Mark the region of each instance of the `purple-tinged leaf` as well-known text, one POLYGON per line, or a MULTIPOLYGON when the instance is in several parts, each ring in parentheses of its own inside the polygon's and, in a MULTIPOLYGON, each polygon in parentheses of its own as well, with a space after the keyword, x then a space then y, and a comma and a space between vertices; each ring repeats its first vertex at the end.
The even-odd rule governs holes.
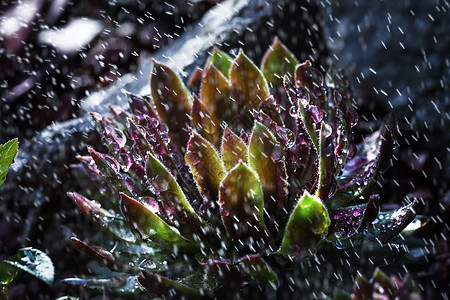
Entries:
POLYGON ((106 189, 106 184, 104 179, 105 178, 100 175, 100 172, 92 157, 90 156, 77 156, 76 158, 80 163, 82 167, 85 171, 90 180, 98 187, 103 190, 106 189))
POLYGON ((329 88, 334 90, 343 96, 343 101, 350 105, 353 97, 353 92, 351 87, 350 82, 346 76, 341 72, 337 70, 333 63, 331 63, 329 68, 325 77, 326 84, 329 88))
MULTIPOLYGON (((373 222, 369 218, 367 221, 363 220, 367 225, 360 229, 358 227, 358 232, 348 239, 344 240, 338 240, 335 245, 340 248, 354 247, 356 245, 361 243, 365 240, 376 240, 380 243, 385 243, 403 231, 415 218, 416 214, 413 208, 414 202, 413 202, 395 211, 384 212, 380 212, 373 222)), ((372 218, 376 210, 372 208, 373 213, 372 218)))
POLYGON ((327 124, 323 122, 321 125, 319 139, 319 163, 318 186, 316 194, 324 203, 335 193, 337 185, 335 175, 336 168, 335 167, 335 156, 333 151, 332 136, 332 128, 327 124))
POLYGON ((94 201, 90 200, 83 196, 76 193, 68 193, 67 195, 72 199, 82 214, 86 216, 92 224, 111 235, 120 240, 133 243, 136 241, 135 236, 128 230, 128 226, 126 222, 120 216, 116 215, 101 207, 100 204, 94 201))
POLYGON ((243 243, 248 242, 249 238, 256 239, 264 234, 266 230, 264 222, 264 200, 261 185, 256 173, 249 168, 245 163, 241 162, 233 168, 229 172, 220 184, 219 193, 219 203, 221 207, 220 213, 225 226, 231 237, 241 241, 246 247, 251 247, 254 245, 243 243))
POLYGON ((305 62, 297 66, 295 72, 295 84, 299 89, 300 93, 300 97, 304 97, 308 95, 312 105, 316 106, 322 110, 326 110, 327 106, 326 99, 326 94, 327 92, 324 87, 324 79, 322 73, 316 69, 312 67, 311 63, 308 59, 305 62))
POLYGON ((198 246, 182 237, 176 230, 172 228, 157 215, 158 210, 153 210, 149 207, 130 197, 122 193, 121 194, 121 210, 133 230, 138 233, 141 239, 145 240, 149 239, 161 247, 168 249, 173 249, 174 246, 184 251, 198 250, 198 246))
POLYGON ((336 208, 344 206, 348 203, 362 194, 369 187, 375 182, 377 177, 380 173, 384 172, 389 163, 389 159, 394 147, 394 140, 391 132, 390 117, 380 129, 364 140, 364 142, 358 145, 357 155, 346 163, 342 170, 342 174, 337 177, 338 191, 330 200, 330 204, 326 204, 332 208, 336 208))
POLYGON ((156 112, 153 108, 149 101, 143 98, 137 96, 131 93, 127 93, 129 105, 130 105, 131 110, 136 117, 140 120, 144 119, 145 116, 158 119, 158 116, 156 112))
POLYGON ((101 174, 105 177, 107 181, 114 191, 118 192, 123 192, 130 195, 133 193, 133 186, 131 182, 125 178, 124 178, 118 173, 121 171, 121 167, 117 160, 110 156, 102 153, 98 152, 91 148, 88 149, 88 150, 99 170, 101 174))
POLYGON ((272 44, 265 54, 263 58, 261 66, 261 70, 264 76, 271 87, 282 87, 283 83, 283 78, 286 74, 292 78, 294 75, 296 66, 299 62, 295 57, 276 36, 272 44))
POLYGON ((178 184, 175 179, 166 168, 162 165, 160 161, 154 157, 151 153, 148 152, 146 166, 146 174, 148 178, 148 182, 152 190, 156 194, 163 204, 163 207, 171 210, 176 218, 176 220, 173 220, 174 224, 184 237, 185 236, 191 239, 194 234, 193 230, 197 233, 194 240, 198 240, 199 236, 197 234, 199 234, 210 236, 215 234, 215 230, 211 227, 196 213, 178 184), (186 224, 191 226, 183 226, 186 224))
POLYGON ((102 264, 107 266, 109 268, 114 271, 120 272, 124 272, 137 274, 139 272, 137 268, 133 268, 128 265, 126 265, 121 262, 110 252, 100 247, 87 242, 81 240, 75 237, 72 237, 72 241, 78 249, 97 261, 102 264))
POLYGON ((133 160, 129 152, 125 147, 127 142, 127 138, 123 131, 117 128, 106 123, 104 119, 100 115, 96 113, 90 113, 99 130, 100 136, 101 134, 103 144, 107 146, 109 150, 109 152, 115 154, 116 156, 122 164, 122 168, 127 171, 133 163, 133 160))
POLYGON ((128 131, 128 135, 130 140, 134 141, 133 147, 137 153, 139 157, 145 157, 146 153, 149 152, 153 153, 153 151, 152 147, 147 139, 145 130, 142 126, 137 124, 134 120, 130 119, 128 119, 129 125, 128 131))
POLYGON ((115 126, 125 132, 128 127, 128 123, 127 119, 131 117, 131 115, 119 106, 117 105, 110 105, 110 111, 113 117, 111 121, 109 122, 111 123, 115 126))
POLYGON ((206 64, 206 68, 204 69, 207 69, 209 65, 212 65, 219 70, 228 80, 229 76, 230 69, 233 63, 233 59, 226 53, 216 47, 214 47, 211 56, 209 56, 206 64))
POLYGON ((150 84, 152 97, 161 121, 167 124, 170 130, 171 138, 180 149, 186 144, 188 137, 185 130, 188 128, 189 120, 188 116, 191 110, 192 104, 191 95, 184 85, 182 81, 175 72, 168 67, 156 61, 153 61, 153 69, 150 84))
POLYGON ((204 204, 208 210, 210 208, 213 215, 218 215, 219 209, 216 204, 218 199, 219 190, 219 186, 222 180, 226 176, 226 171, 218 154, 212 145, 204 138, 195 132, 193 132, 187 146, 187 150, 185 156, 185 161, 189 166, 202 196, 207 200, 204 204))
POLYGON ((375 196, 371 196, 367 204, 335 209, 336 210, 329 210, 329 215, 331 222, 329 228, 327 240, 334 241, 332 240, 346 239, 363 230, 376 219, 379 210, 378 197, 374 195, 375 196))
POLYGON ((241 49, 238 55, 233 63, 231 67, 229 76, 234 95, 233 97, 240 107, 247 107, 251 109, 255 109, 258 108, 259 104, 270 96, 269 89, 266 80, 261 72, 247 56, 246 56, 241 49))
POLYGON ((326 234, 331 221, 330 221, 327 210, 320 199, 318 197, 310 195, 307 191, 305 191, 290 216, 287 225, 281 247, 279 253, 286 255, 292 255, 296 256, 305 254, 324 238, 326 234))
POLYGON ((256 121, 251 134, 249 145, 249 163, 251 167, 257 174, 261 183, 262 189, 264 196, 265 222, 271 232, 279 232, 280 230, 277 223, 286 216, 285 208, 286 208, 288 193, 288 180, 286 172, 286 168, 284 158, 284 149, 267 127, 256 121))
POLYGON ((261 102, 258 108, 258 112, 259 110, 267 115, 280 126, 283 127, 284 123, 282 119, 280 114, 281 110, 280 106, 275 99, 271 96, 261 102))
POLYGON ((224 167, 227 173, 240 162, 238 161, 243 161, 244 163, 248 163, 248 148, 243 139, 239 137, 234 133, 227 127, 226 127, 223 134, 221 146, 221 154, 224 167))
POLYGON ((181 283, 158 274, 153 273, 144 271, 138 275, 138 281, 144 288, 151 297, 167 299, 179 298, 195 299, 199 298, 203 295, 199 289, 195 289, 187 286, 181 283))
POLYGON ((395 211, 387 212, 383 212, 379 213, 378 217, 367 230, 376 235, 379 241, 383 243, 388 241, 400 233, 404 229, 413 221, 416 216, 416 213, 413 207, 415 205, 415 201, 395 211))
POLYGON ((202 136, 218 149, 220 142, 220 128, 217 120, 213 120, 211 116, 202 101, 194 94, 194 100, 191 113, 191 126, 193 130, 202 136))
POLYGON ((249 142, 249 137, 245 130, 243 129, 241 129, 240 133, 240 137, 244 142, 247 146, 249 142))

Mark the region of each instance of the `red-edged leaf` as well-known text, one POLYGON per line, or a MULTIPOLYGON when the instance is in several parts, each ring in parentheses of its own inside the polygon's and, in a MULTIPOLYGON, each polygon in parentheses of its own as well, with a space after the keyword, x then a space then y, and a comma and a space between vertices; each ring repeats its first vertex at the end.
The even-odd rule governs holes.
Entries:
POLYGON ((221 146, 221 152, 223 164, 227 172, 234 167, 241 161, 248 164, 248 148, 244 141, 230 130, 228 127, 226 127, 223 134, 221 146))

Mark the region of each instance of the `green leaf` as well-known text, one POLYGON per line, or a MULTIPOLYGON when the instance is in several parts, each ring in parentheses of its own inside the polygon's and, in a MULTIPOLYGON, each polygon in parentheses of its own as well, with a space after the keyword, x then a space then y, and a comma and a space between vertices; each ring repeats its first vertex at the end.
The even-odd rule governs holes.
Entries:
POLYGON ((150 239, 151 240, 162 247, 170 249, 174 246, 178 247, 185 251, 188 250, 197 249, 196 245, 188 241, 166 223, 154 212, 136 200, 122 193, 121 194, 121 209, 128 222, 135 231, 139 233, 140 237, 144 240, 150 239))
POLYGON ((250 59, 246 56, 242 50, 240 50, 239 54, 235 60, 230 70, 230 81, 234 94, 234 98, 237 103, 242 106, 246 106, 251 109, 257 109, 260 103, 270 96, 269 89, 266 80, 261 72, 250 59))
POLYGON ((43 252, 34 248, 28 247, 19 249, 13 256, 1 262, 0 268, 0 276, 3 285, 5 278, 7 283, 8 279, 10 282, 16 275, 12 276, 11 271, 15 269, 17 271, 24 271, 30 274, 43 281, 47 284, 51 286, 53 282, 54 278, 54 267, 52 262, 50 258, 43 252), (5 264, 9 266, 5 269, 1 268, 5 264))
POLYGON ((222 51, 216 47, 214 47, 212 54, 208 59, 206 64, 206 68, 204 69, 207 69, 209 65, 213 65, 218 70, 227 78, 229 78, 229 72, 233 62, 232 58, 226 53, 222 51))
POLYGON ((149 182, 155 193, 155 194, 159 195, 159 199, 164 203, 165 207, 170 208, 178 220, 176 225, 181 234, 190 239, 193 235, 192 228, 198 233, 204 235, 208 235, 215 234, 215 230, 211 227, 196 213, 178 184, 172 174, 165 168, 163 164, 150 153, 148 152, 146 164, 146 175, 148 176, 149 182), (188 223, 192 226, 182 226, 183 223, 188 223))
MULTIPOLYGON (((264 196, 264 206, 268 214, 266 220, 266 224, 275 226, 275 220, 279 221, 281 216, 286 215, 284 209, 287 203, 288 189, 288 185, 285 162, 284 161, 284 149, 267 127, 259 122, 255 121, 249 144, 249 163, 251 167, 258 175, 262 188, 264 196)), ((280 232, 279 228, 270 228, 274 231, 280 232)))
POLYGON ((194 178, 199 188, 200 192, 203 196, 214 204, 218 199, 218 194, 219 186, 226 173, 220 157, 212 145, 205 139, 195 132, 194 131, 188 143, 185 159, 190 168, 194 178))
POLYGON ((2 145, 0 143, 0 188, 1 188, 6 178, 9 168, 13 161, 17 153, 19 144, 17 137, 16 139, 11 140, 2 145))
POLYGON ((187 136, 184 133, 184 129, 186 129, 189 123, 189 115, 192 105, 191 95, 184 85, 182 81, 176 73, 168 67, 156 61, 153 61, 153 69, 150 82, 151 88, 151 93, 158 113, 162 122, 166 123, 170 130, 171 137, 179 147, 184 146, 187 140, 187 136))
POLYGON ((223 134, 221 146, 221 154, 223 163, 226 170, 228 172, 239 163, 241 159, 244 163, 248 163, 248 148, 244 141, 239 137, 231 130, 227 127, 226 127, 223 134))
POLYGON ((269 85, 272 84, 273 87, 282 86, 284 76, 287 75, 292 78, 294 75, 296 66, 299 62, 291 52, 280 41, 277 36, 269 49, 265 54, 262 61, 261 70, 269 85))
MULTIPOLYGON (((0 264, 0 285, 6 285, 13 281, 17 274, 18 270, 17 268, 3 261, 1 261, 0 264)), ((1 296, 1 292, 0 290, 0 294, 1 296)))
POLYGON ((310 195, 307 191, 305 191, 291 215, 288 221, 285 233, 280 250, 280 254, 292 254, 296 255, 300 253, 305 254, 311 248, 321 241, 326 234, 330 221, 326 208, 318 197, 310 195))
POLYGON ((263 235, 266 228, 264 222, 264 200, 261 185, 256 174, 244 163, 241 162, 233 168, 221 182, 219 190, 219 203, 221 206, 221 214, 225 227, 232 237, 246 241, 250 237, 256 238, 263 235))

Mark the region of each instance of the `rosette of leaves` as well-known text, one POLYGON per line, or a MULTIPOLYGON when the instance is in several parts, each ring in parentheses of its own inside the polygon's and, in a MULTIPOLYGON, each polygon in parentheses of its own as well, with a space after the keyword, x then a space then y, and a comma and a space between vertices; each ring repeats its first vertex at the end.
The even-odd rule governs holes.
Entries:
POLYGON ((258 68, 242 51, 234 58, 215 48, 202 70, 197 70, 187 84, 198 94, 191 94, 175 71, 155 60, 151 80, 151 95, 140 97, 129 93, 130 113, 114 105, 109 116, 92 115, 108 153, 101 153, 91 148, 88 156, 78 158, 94 186, 88 187, 95 201, 76 193, 68 193, 83 214, 112 238, 99 241, 104 245, 73 239, 78 247, 121 275, 111 279, 66 279, 71 283, 133 291, 142 287, 152 296, 172 297, 176 294, 191 297, 211 295, 222 286, 234 288, 250 283, 275 289, 279 286, 278 277, 267 262, 273 257, 292 259, 308 256, 325 243, 334 243, 341 247, 350 246, 367 239, 386 241, 401 231, 415 217, 410 205, 397 211, 379 213, 378 196, 370 189, 386 166, 394 145, 391 120, 386 120, 380 128, 357 145, 352 135, 357 119, 353 106, 353 94, 345 77, 333 67, 324 75, 308 62, 299 63, 294 55, 276 38, 258 68))

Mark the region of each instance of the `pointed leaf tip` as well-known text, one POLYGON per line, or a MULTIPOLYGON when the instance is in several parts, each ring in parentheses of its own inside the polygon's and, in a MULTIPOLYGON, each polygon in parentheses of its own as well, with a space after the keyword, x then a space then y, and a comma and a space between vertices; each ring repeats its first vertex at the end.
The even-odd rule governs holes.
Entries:
POLYGON ((298 202, 288 221, 280 252, 281 254, 292 255, 304 254, 305 253, 323 239, 327 232, 330 221, 327 211, 321 200, 305 191, 303 195, 298 202))
POLYGON ((261 66, 261 70, 268 83, 274 86, 282 86, 283 81, 283 77, 287 75, 293 78, 295 71, 295 67, 299 62, 295 57, 279 39, 276 36, 271 46, 265 54, 261 66))
POLYGON ((229 55, 218 48, 214 47, 211 55, 208 59, 206 65, 206 69, 211 65, 218 69, 228 80, 229 76, 229 71, 233 62, 233 60, 229 55))
POLYGON ((219 203, 221 206, 221 214, 225 227, 232 237, 246 241, 249 237, 255 237, 262 236, 266 229, 263 216, 264 202, 261 184, 255 173, 245 164, 241 161, 240 163, 230 170, 226 177, 222 181, 219 190, 219 203))
POLYGON ((241 49, 230 70, 230 82, 235 94, 234 99, 241 105, 247 106, 252 109, 256 109, 260 103, 270 96, 269 89, 267 82, 260 70, 256 66, 244 53, 241 49))
POLYGON ((221 150, 222 160, 225 168, 227 172, 234 167, 241 161, 248 164, 248 148, 243 139, 236 135, 233 131, 226 127, 223 134, 221 146, 221 150))

